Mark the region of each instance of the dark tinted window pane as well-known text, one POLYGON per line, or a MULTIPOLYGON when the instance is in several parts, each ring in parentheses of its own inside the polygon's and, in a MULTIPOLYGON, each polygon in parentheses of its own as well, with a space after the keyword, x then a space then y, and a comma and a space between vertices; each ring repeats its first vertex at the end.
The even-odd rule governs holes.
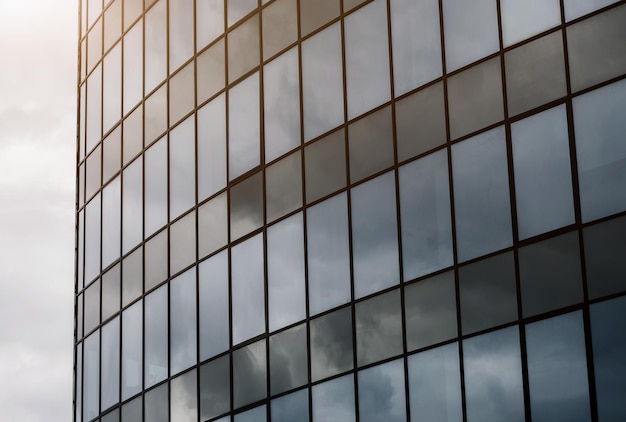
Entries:
MULTIPOLYGON (((198 98, 197 99, 198 104, 202 103, 219 91, 224 88, 225 82, 225 44, 223 38, 198 56, 196 60, 197 72, 197 85, 196 89, 198 98)), ((202 2, 196 2, 198 9, 200 4, 209 5, 207 0, 202 2)))
POLYGON ((141 396, 122 406, 121 413, 121 422, 134 422, 141 421, 143 417, 143 407, 142 398, 141 396))
POLYGON ((304 235, 302 214, 299 213, 267 229, 267 260, 268 282, 268 307, 269 331, 273 331, 304 319, 306 315, 304 248, 304 235))
POLYGON ((499 49, 498 30, 497 3, 492 0, 483 0, 468 2, 461 0, 443 0, 443 7, 447 72, 452 71, 488 55, 499 49))
POLYGON ((304 137, 305 141, 312 139, 341 124, 344 120, 342 53, 340 25, 337 23, 302 43, 302 79, 304 122, 304 137))
POLYGON ((626 336, 626 298, 622 297, 591 306, 591 324, 593 347, 596 392, 599 420, 604 421, 623 420, 626 416, 626 403, 624 399, 626 392, 626 336))
POLYGON ((121 194, 121 177, 118 176, 103 189, 102 196, 102 267, 105 268, 120 256, 121 238, 121 210, 120 206, 121 194))
POLYGON ((120 269, 121 265, 119 263, 102 276, 102 321, 107 319, 120 309, 120 269))
POLYGON ((521 284, 522 306, 524 316, 530 316, 576 303, 583 300, 581 267, 580 263, 579 240, 577 231, 566 234, 519 249, 519 267, 521 284))
POLYGON ((422 276, 449 266, 453 264, 452 235, 450 208, 450 199, 447 152, 443 150, 430 155, 401 167, 399 171, 400 185, 400 193, 403 276, 405 281, 422 276))
POLYGON ((509 421, 521 422, 525 420, 523 384, 522 380, 519 335, 517 327, 512 327, 468 339, 463 342, 463 360, 464 364, 467 417, 468 422, 492 422, 509 421))
POLYGON ((458 261, 465 261, 510 246, 512 242, 511 222, 507 157, 504 127, 499 127, 452 146, 452 155, 457 243, 458 261))
POLYGON ((263 180, 262 173, 259 172, 231 188, 230 206, 231 239, 236 239, 260 227, 263 223, 263 180))
POLYGON ((348 119, 354 118, 390 99, 389 62, 389 56, 387 24, 387 9, 385 0, 375 0, 369 4, 347 16, 344 21, 346 83, 348 110, 348 119))
POLYGON ((303 36, 308 34, 336 17, 340 15, 340 0, 300 0, 300 8, 301 30, 303 36))
POLYGON ((503 110, 502 83, 499 58, 495 58, 453 76, 448 81, 448 92, 450 123, 450 137, 454 139, 475 131, 502 120, 504 116, 503 110))
POLYGON ((308 379, 307 372, 307 339, 306 324, 305 323, 270 337, 270 372, 271 394, 277 394, 300 386, 306 383, 308 379))
POLYGON ((302 206, 302 184, 301 155, 300 150, 266 168, 266 198, 267 218, 268 222, 280 217, 302 206))
POLYGON ((437 0, 412 1, 408 0, 391 0, 392 41, 393 41, 394 88, 396 96, 401 95, 440 76, 442 72, 441 55, 441 44, 439 18, 439 4, 437 0))
POLYGON ((122 263, 122 306, 125 306, 138 297, 143 293, 143 248, 139 247, 124 259, 122 263))
POLYGON ((145 276, 144 291, 148 291, 162 282, 168 277, 168 233, 167 229, 165 229, 148 241, 145 245, 145 276))
POLYGON ((206 105, 198 110, 197 114, 198 136, 197 140, 198 180, 198 200, 199 202, 207 198, 226 186, 227 179, 226 168, 226 115, 225 94, 222 94, 206 105))
POLYGON ((199 259, 226 245, 228 241, 228 227, 227 194, 224 192, 198 208, 198 249, 199 259))
POLYGON ((518 228, 520 238, 524 239, 573 223, 575 219, 574 210, 567 118, 565 106, 559 106, 515 123, 511 127, 512 144, 514 167, 518 228))
POLYGON ((400 300, 400 291, 396 290, 355 304, 355 314, 357 353, 357 366, 362 366, 402 353, 402 322, 400 300))
POLYGON ((200 417, 202 421, 209 419, 229 411, 230 409, 230 372, 229 355, 225 355, 200 367, 200 417))
POLYGON ((170 272, 174 274, 196 261, 196 223, 195 212, 193 211, 177 221, 170 226, 170 272))
MULTIPOLYGON (((165 285, 145 297, 145 315, 144 319, 145 323, 145 354, 144 367, 145 389, 167 378, 168 374, 168 313, 163 310, 168 309, 167 285, 165 285)), ((148 407, 148 403, 146 403, 146 408, 148 407)))
POLYGON ((190 269, 170 281, 170 299, 169 303, 170 309, 170 373, 175 374, 193 365, 197 362, 196 348, 197 343, 196 334, 196 267, 190 269))
POLYGON ((454 279, 454 272, 447 272, 405 287, 405 310, 407 350, 410 351, 431 345, 457 336, 457 318, 454 279))
POLYGON ((508 111, 509 115, 514 115, 564 96, 566 92, 566 87, 562 35, 559 31, 517 48, 505 54, 508 111))
POLYGON ((263 405, 236 415, 234 415, 234 422, 265 422, 267 417, 267 410, 265 405, 263 405))
POLYGON ((267 59, 285 48, 291 44, 296 40, 298 34, 297 21, 297 0, 278 0, 263 10, 262 14, 263 28, 263 58, 267 59))
POLYGON ((459 285, 463 334, 471 333, 516 320, 518 316, 517 307, 517 295, 515 271, 514 253, 510 252, 459 268, 459 285))
POLYGON ((591 420, 588 388, 587 361, 585 346, 585 338, 581 311, 529 324, 526 328, 526 342, 528 365, 530 398, 533 421, 557 422, 562 421, 582 422, 591 420))
POLYGON ((89 286, 85 291, 84 296, 84 331, 86 335, 100 324, 100 280, 97 280, 89 286))
POLYGON ((506 0, 501 2, 502 25, 503 35, 503 43, 505 47, 523 40, 557 25, 561 24, 560 11, 560 5, 559 0, 506 0))
POLYGON ((399 283, 397 224, 395 194, 395 181, 393 172, 389 172, 353 189, 351 199, 354 271, 354 292, 356 299, 399 283))
POLYGON ((228 26, 230 26, 238 21, 249 13, 256 8, 257 4, 256 0, 227 0, 227 4, 228 26))
POLYGON ((446 130, 443 87, 443 83, 438 83, 400 100, 396 104, 396 130, 398 154, 398 160, 402 161, 427 151, 446 142, 446 130))
POLYGON ((309 422, 309 412, 308 389, 304 389, 276 399, 271 402, 271 406, 272 422, 290 422, 294 421, 309 422))
POLYGON ((391 107, 386 107, 350 125, 348 131, 349 135, 350 167, 350 180, 354 182, 391 166, 394 161, 391 107))
POLYGON ((313 315, 350 301, 351 295, 347 204, 346 193, 342 193, 310 208, 307 211, 307 250, 308 272, 309 306, 309 314, 313 315))
POLYGON ((626 71, 626 24, 626 5, 614 9, 578 23, 567 28, 567 34, 572 90, 577 91, 620 75, 626 71))
POLYGON ((312 381, 316 381, 349 370, 353 368, 352 325, 351 308, 347 307, 313 320, 310 323, 310 345, 311 373, 312 381))
POLYGON ((309 203, 342 188, 346 185, 346 173, 345 164, 346 160, 344 130, 340 130, 308 146, 305 150, 305 170, 306 192, 306 199, 309 203))
POLYGON ((198 416, 197 391, 197 378, 195 369, 171 380, 170 399, 170 422, 185 422, 197 420, 198 416))
POLYGON ((358 374, 359 408, 359 420, 365 422, 376 422, 380 421, 395 422, 403 422, 407 420, 406 414, 405 391, 404 362, 403 358, 361 371, 358 374))
POLYGON ((226 250, 199 264, 199 291, 200 357, 201 361, 214 356, 228 349, 229 343, 229 315, 228 268, 228 254, 226 250))
POLYGON ((233 352, 233 404, 235 409, 254 402, 261 399, 265 398, 267 394, 267 384, 266 379, 267 375, 266 358, 266 341, 262 340, 240 349, 233 352))
POLYGON ((460 375, 459 353, 457 342, 413 355, 408 358, 409 394, 411 415, 418 415, 426 421, 462 422, 460 375))
POLYGON ((232 278, 232 328, 233 344, 237 344, 250 338, 265 332, 265 316, 263 250, 263 234, 259 234, 232 248, 231 274, 232 278))
POLYGON ((614 293, 620 292, 626 289, 626 264, 623 258, 626 254, 626 218, 621 218, 583 229, 588 291, 591 299, 614 293))
MULTIPOLYGON (((229 33, 227 38, 228 48, 228 79, 230 83, 234 81, 259 64, 260 59, 259 32, 259 16, 257 14, 229 33)), ((229 5, 234 2, 230 0, 229 5)))
POLYGON ((334 421, 351 422, 356 420, 354 405, 354 379, 352 374, 313 386, 312 389, 312 413, 314 422, 323 421, 334 421))
POLYGON ((147 392, 144 397, 145 413, 145 420, 153 422, 169 422, 169 413, 168 406, 169 402, 168 397, 168 384, 167 382, 154 389, 147 392))
POLYGON ((626 209, 626 192, 623 188, 626 184, 626 142, 623 142, 623 137, 626 132, 626 121, 618 110, 626 110, 626 79, 577 97, 573 101, 574 121, 582 213, 582 218, 584 222, 603 217, 626 209))

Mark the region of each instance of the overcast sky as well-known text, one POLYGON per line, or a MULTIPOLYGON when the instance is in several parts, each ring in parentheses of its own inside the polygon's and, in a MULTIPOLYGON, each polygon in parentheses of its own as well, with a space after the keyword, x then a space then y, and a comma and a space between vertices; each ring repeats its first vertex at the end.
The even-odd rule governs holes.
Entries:
POLYGON ((75 153, 77 0, 0 0, 0 421, 71 421, 72 407, 72 379, 74 228, 74 167, 75 153))

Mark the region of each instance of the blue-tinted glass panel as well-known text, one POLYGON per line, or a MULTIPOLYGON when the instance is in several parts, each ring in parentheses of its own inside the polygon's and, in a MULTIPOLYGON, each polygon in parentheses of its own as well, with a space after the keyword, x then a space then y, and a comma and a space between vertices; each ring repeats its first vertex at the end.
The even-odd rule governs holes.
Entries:
POLYGON ((271 405, 272 422, 290 422, 294 421, 307 422, 309 421, 309 412, 308 389, 304 389, 294 393, 272 400, 271 405))
POLYGON ((559 106, 512 124, 511 129, 515 182, 515 188, 519 238, 524 239, 574 223, 575 218, 574 211, 567 118, 565 106, 559 106))
POLYGON ((577 97, 573 101, 574 122, 582 214, 583 222, 589 221, 622 211, 626 208, 626 190, 622 187, 626 186, 626 144, 623 140, 626 132, 626 122, 622 112, 626 107, 626 79, 577 97))
POLYGON ((460 422, 464 419, 462 418, 459 354, 457 342, 413 355, 408 358, 409 395, 411 415, 417 415, 425 421, 460 422))
POLYGON ((165 382, 158 387, 147 392, 144 396, 145 418, 146 421, 157 422, 169 422, 169 397, 168 388, 169 384, 165 382))
POLYGON ((266 405, 263 405, 236 415, 234 415, 234 422, 265 422, 267 417, 267 412, 266 405))
POLYGON ((465 261, 510 246, 512 242, 512 238, 506 144, 504 127, 499 127, 452 146, 452 157, 457 243, 457 250, 459 261, 465 261))
POLYGON ((582 422, 591 421, 584 330, 581 310, 572 313, 526 325, 526 343, 528 364, 531 410, 533 421, 540 422, 556 422, 561 421, 582 422))
POLYGON ((354 280, 355 298, 361 297, 399 283, 397 228, 394 172, 389 172, 353 189, 351 198, 354 268, 354 280))
POLYGON ((312 387, 312 413, 314 422, 335 421, 350 422, 356 420, 354 405, 354 376, 351 374, 320 384, 316 385, 312 387))
POLYGON ((405 393, 404 360, 399 359, 394 361, 390 362, 361 371, 358 374, 359 414, 359 421, 368 422, 376 422, 380 421, 395 422, 403 422, 407 420, 406 412, 405 393))
POLYGON ((441 41, 440 35, 439 4, 438 0, 421 0, 417 1, 403 0, 391 0, 391 15, 393 52, 394 90, 397 97, 440 76, 442 72, 441 41))
POLYGON ((585 0, 564 0, 565 17, 567 22, 568 21, 575 19, 616 2, 618 0, 591 0, 593 1, 585 0))
POLYGON ((422 276, 449 266, 453 264, 452 235, 450 207, 450 196, 448 176, 448 162, 446 150, 442 150, 401 167, 399 171, 401 217, 402 226, 402 248, 403 276, 405 281, 422 276))
POLYGON ((523 384, 522 379, 519 335, 517 327, 512 327, 468 339, 463 342, 463 358, 465 378, 465 391, 467 415, 467 422, 498 422, 502 421, 521 422, 525 420, 523 384))

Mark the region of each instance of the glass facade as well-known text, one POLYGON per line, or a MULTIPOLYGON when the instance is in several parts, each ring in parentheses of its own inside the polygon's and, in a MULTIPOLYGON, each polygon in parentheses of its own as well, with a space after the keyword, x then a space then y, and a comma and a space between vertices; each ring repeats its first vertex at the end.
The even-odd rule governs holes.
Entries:
POLYGON ((77 170, 77 234, 74 422, 447 421, 626 421, 626 1, 593 0, 81 0, 77 170))

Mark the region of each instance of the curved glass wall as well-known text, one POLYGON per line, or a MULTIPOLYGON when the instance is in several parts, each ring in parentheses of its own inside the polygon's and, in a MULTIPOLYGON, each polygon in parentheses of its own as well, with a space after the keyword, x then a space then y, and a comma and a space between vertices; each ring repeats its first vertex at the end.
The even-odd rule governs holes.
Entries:
POLYGON ((625 337, 626 249, 626 5, 624 1, 532 0, 80 0, 75 378, 75 422, 198 421, 613 421, 626 419, 626 341, 625 337))

